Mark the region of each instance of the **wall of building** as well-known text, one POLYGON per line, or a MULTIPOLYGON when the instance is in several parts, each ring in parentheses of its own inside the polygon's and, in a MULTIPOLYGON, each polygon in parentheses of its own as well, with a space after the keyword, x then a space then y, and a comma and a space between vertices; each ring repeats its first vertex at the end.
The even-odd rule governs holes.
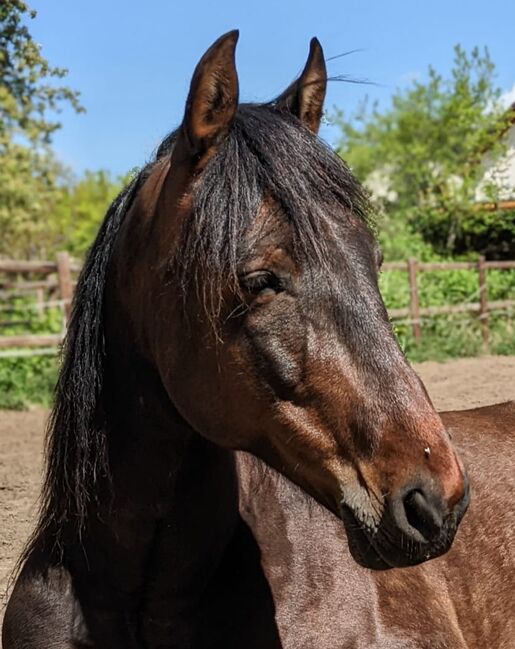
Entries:
POLYGON ((480 202, 489 200, 487 189, 488 185, 494 183, 499 189, 499 194, 498 198, 501 200, 510 200, 515 199, 515 125, 514 123, 504 137, 504 141, 507 148, 505 155, 495 163, 490 156, 486 155, 483 164, 485 170, 483 178, 476 192, 476 200, 480 202))

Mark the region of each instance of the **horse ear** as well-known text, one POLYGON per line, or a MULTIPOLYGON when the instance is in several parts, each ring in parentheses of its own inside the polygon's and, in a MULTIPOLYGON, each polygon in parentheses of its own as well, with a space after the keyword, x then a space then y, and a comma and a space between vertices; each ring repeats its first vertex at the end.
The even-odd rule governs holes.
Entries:
POLYGON ((235 115, 238 104, 238 79, 235 64, 235 49, 239 34, 238 30, 234 30, 220 37, 205 53, 197 65, 191 81, 183 122, 183 127, 193 155, 203 154, 229 127, 235 115))
POLYGON ((320 125, 327 84, 327 72, 322 48, 317 38, 311 38, 310 49, 306 64, 299 78, 290 85, 285 92, 278 97, 275 103, 278 108, 292 113, 300 119, 313 133, 317 133, 320 125))

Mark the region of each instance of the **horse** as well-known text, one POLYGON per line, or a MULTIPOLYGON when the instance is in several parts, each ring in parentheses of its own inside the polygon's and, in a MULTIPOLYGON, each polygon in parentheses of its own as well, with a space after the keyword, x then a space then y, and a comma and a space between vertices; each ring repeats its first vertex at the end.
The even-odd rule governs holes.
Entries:
MULTIPOLYGON (((193 74, 182 124, 162 142, 153 160, 141 170, 110 206, 78 280, 48 432, 47 465, 38 524, 21 558, 3 626, 3 649, 92 648, 246 649, 292 647, 309 626, 314 639, 302 646, 357 648, 371 633, 379 647, 444 647, 430 630, 428 644, 394 644, 395 630, 382 643, 381 625, 394 624, 377 618, 378 598, 398 596, 407 613, 422 591, 423 567, 436 565, 450 549, 470 501, 469 477, 449 435, 454 415, 440 417, 395 339, 378 287, 381 254, 374 236, 372 214, 366 195, 343 161, 317 137, 328 79, 321 45, 313 38, 304 71, 279 97, 265 104, 240 103, 234 53, 239 33, 233 31, 219 38, 202 57, 193 74), (325 625, 344 631, 339 641, 329 645, 317 623, 344 574, 346 589, 357 593, 325 625), (278 558, 297 579, 287 587, 276 571, 278 558), (283 523, 263 534, 263 529, 277 512, 283 523), (319 564, 325 564, 325 582, 316 582, 319 564), (298 595, 300 617, 289 618, 298 595), (293 566, 299 560, 303 581, 293 566)), ((497 535, 509 510, 508 487, 497 484, 502 510, 494 513, 485 503, 476 503, 475 526, 488 523, 497 535)), ((474 438, 488 472, 499 469, 499 483, 510 478, 495 450, 474 438)), ((492 574, 486 550, 476 549, 477 568, 492 574)), ((428 593, 426 629, 439 611, 428 593)), ((470 415, 462 420, 464 429, 481 428, 470 415)), ((463 552, 476 542, 468 535, 463 552)), ((455 608, 454 627, 462 623, 455 608)))
POLYGON ((275 614, 283 647, 290 649, 477 649, 512 649, 515 636, 515 470, 515 406, 513 402, 462 411, 439 413, 468 468, 474 496, 470 507, 452 547, 446 555, 411 568, 372 571, 360 567, 345 548, 345 537, 341 526, 336 518, 284 477, 251 456, 239 454, 238 463, 241 494, 241 514, 249 525, 260 547, 264 570, 276 604, 275 614))

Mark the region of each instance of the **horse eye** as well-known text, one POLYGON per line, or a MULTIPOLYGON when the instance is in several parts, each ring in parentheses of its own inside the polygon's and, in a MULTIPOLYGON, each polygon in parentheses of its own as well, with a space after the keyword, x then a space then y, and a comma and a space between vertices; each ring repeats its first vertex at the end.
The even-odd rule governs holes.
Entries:
POLYGON ((267 292, 279 292, 282 288, 280 279, 273 273, 269 271, 255 271, 243 276, 240 280, 240 285, 244 291, 253 295, 259 295, 267 292))

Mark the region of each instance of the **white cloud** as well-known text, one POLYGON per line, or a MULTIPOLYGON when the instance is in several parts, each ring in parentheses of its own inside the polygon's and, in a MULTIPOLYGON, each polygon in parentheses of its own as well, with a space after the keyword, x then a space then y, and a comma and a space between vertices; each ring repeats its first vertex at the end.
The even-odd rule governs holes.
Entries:
POLYGON ((515 83, 514 83, 511 89, 503 93, 500 98, 501 105, 505 106, 507 108, 515 103, 515 83))

